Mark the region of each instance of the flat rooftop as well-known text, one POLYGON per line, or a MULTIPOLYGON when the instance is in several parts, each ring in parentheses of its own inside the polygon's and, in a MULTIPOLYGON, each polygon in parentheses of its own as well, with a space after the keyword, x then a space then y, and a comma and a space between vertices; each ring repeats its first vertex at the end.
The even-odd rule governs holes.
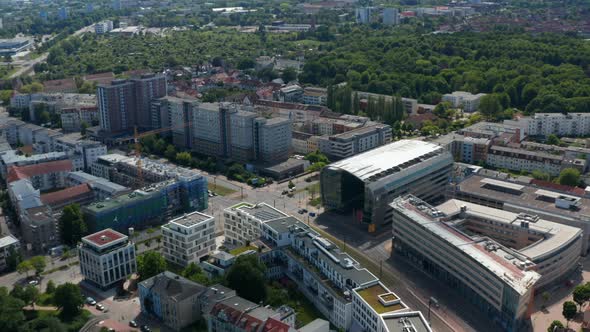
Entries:
POLYGON ((435 144, 416 140, 401 140, 371 150, 331 164, 327 167, 340 169, 350 173, 364 181, 371 181, 371 178, 379 178, 387 175, 389 171, 398 171, 414 165, 414 161, 418 162, 421 159, 427 159, 433 156, 444 153, 444 149, 435 144))
POLYGON ((422 314, 418 310, 413 312, 407 312, 392 314, 388 314, 381 316, 384 322, 388 332, 431 332, 432 330, 430 327, 428 322, 422 314))
POLYGON ((264 222, 275 219, 286 217, 288 217, 288 215, 277 209, 265 203, 252 204, 246 203, 241 203, 234 206, 230 207, 230 209, 236 209, 244 213, 246 213, 264 222))
POLYGON ((512 249, 507 248, 487 237, 474 238, 470 237, 453 226, 441 221, 446 214, 411 195, 396 199, 391 205, 394 209, 403 214, 435 236, 446 242, 457 250, 461 251, 473 261, 510 286, 519 294, 524 294, 539 280, 540 276, 537 272, 519 268, 517 265, 523 266, 527 260, 512 249), (487 250, 491 245, 496 250, 487 250))
POLYGON ((127 236, 121 233, 115 231, 109 228, 84 237, 82 240, 87 243, 92 244, 98 247, 103 247, 123 239, 127 239, 127 236))
POLYGON ((366 302, 379 314, 398 311, 407 308, 400 300, 398 296, 396 295, 379 283, 373 285, 363 289, 359 289, 355 290, 360 297, 366 302), (392 303, 389 305, 383 304, 385 303, 392 303))
MULTIPOLYGON (((590 216, 590 199, 583 197, 579 197, 579 203, 572 209, 565 209, 556 206, 555 202, 540 194, 538 190, 542 188, 533 185, 517 184, 513 182, 489 178, 479 175, 471 175, 465 179, 456 186, 459 193, 458 198, 462 196, 474 196, 485 199, 489 199, 503 203, 506 206, 513 206, 518 208, 523 211, 528 211, 533 214, 539 214, 534 211, 541 211, 547 220, 547 215, 561 219, 566 218, 575 219, 579 219, 583 216, 590 216), (517 186, 519 190, 505 190, 504 188, 512 187, 517 186), (489 185, 491 179, 497 185, 489 185)), ((544 190, 552 192, 559 193, 559 191, 549 190, 544 190)), ((573 195, 569 191, 567 195, 573 195)))
MULTIPOLYGON (((528 229, 538 235, 542 235, 543 239, 537 241, 523 248, 516 250, 520 253, 534 260, 536 258, 558 250, 570 242, 579 237, 582 233, 581 229, 541 219, 530 219, 535 221, 528 222, 528 229)), ((464 219, 474 218, 493 221, 501 224, 520 227, 522 219, 518 217, 522 214, 502 210, 454 199, 451 199, 435 208, 448 216, 453 216, 453 218, 464 219), (465 212, 461 213, 461 207, 467 208, 465 212)))
POLYGON ((119 207, 132 201, 137 201, 150 198, 154 193, 147 193, 140 190, 137 190, 133 192, 128 194, 124 194, 116 197, 93 203, 84 207, 84 208, 96 213, 119 207))
POLYGON ((197 225, 205 221, 212 219, 213 217, 197 211, 190 213, 182 216, 178 218, 172 220, 168 223, 172 223, 180 225, 186 227, 192 227, 197 225))
POLYGON ((340 139, 349 139, 358 136, 366 135, 367 134, 377 132, 384 129, 389 128, 390 128, 390 126, 382 124, 377 124, 379 125, 374 125, 358 128, 339 134, 332 136, 333 138, 340 139))

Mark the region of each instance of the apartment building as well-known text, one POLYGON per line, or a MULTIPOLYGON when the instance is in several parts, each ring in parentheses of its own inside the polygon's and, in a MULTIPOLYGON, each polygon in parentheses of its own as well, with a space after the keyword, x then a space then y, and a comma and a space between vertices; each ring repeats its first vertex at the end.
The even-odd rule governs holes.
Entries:
POLYGON ((95 33, 98 34, 104 34, 110 32, 112 29, 113 31, 113 21, 109 20, 104 20, 106 21, 102 21, 94 25, 95 33))
POLYGON ((102 289, 106 289, 119 282, 126 280, 129 275, 137 272, 135 247, 132 241, 125 235, 110 229, 105 229, 82 238, 82 242, 78 247, 78 253, 81 273, 86 280, 96 285, 102 289))
POLYGON ((298 103, 302 102, 304 94, 304 89, 300 86, 295 84, 293 85, 289 85, 278 90, 278 101, 283 102, 294 103, 298 103))
POLYGON ((19 215, 20 221, 20 227, 24 248, 31 253, 40 254, 46 254, 49 249, 61 244, 59 236, 58 221, 54 216, 52 211, 49 206, 41 204, 37 206, 23 209, 21 215, 19 215))
POLYGON ((383 24, 388 26, 401 24, 400 23, 399 9, 395 8, 384 8, 382 13, 383 19, 383 24))
POLYGON ((133 130, 135 126, 142 129, 148 129, 152 128, 152 114, 150 105, 151 101, 165 96, 167 92, 166 78, 162 75, 146 74, 138 78, 133 78, 129 80, 113 80, 110 84, 99 84, 97 90, 100 129, 109 133, 113 133, 133 130))
POLYGON ((151 101, 151 120, 153 128, 169 128, 169 131, 163 133, 166 135, 171 135, 173 144, 184 149, 192 149, 192 132, 193 128, 192 121, 192 114, 193 110, 198 104, 196 100, 185 99, 169 96, 151 101))
POLYGON ((354 156, 377 147, 385 145, 390 143, 392 139, 392 131, 390 125, 380 124, 376 124, 370 126, 362 127, 358 129, 347 131, 343 133, 326 137, 322 137, 318 139, 318 147, 319 151, 326 155, 330 160, 338 160, 354 156))
POLYGON ((92 168, 92 164, 94 164, 100 156, 107 154, 107 147, 102 143, 90 140, 82 140, 69 136, 63 136, 55 139, 54 144, 55 151, 67 153, 70 159, 74 162, 83 162, 78 167, 74 166, 74 170, 82 170, 90 171, 92 168))
POLYGON ((302 101, 303 104, 314 105, 318 105, 325 106, 327 103, 327 88, 310 87, 306 87, 303 92, 302 101))
POLYGON ((575 157, 569 158, 563 155, 554 154, 540 150, 528 150, 521 147, 515 147, 494 145, 489 148, 487 155, 486 163, 492 167, 501 168, 518 171, 524 171, 531 172, 538 170, 557 177, 564 168, 576 168, 583 174, 587 169, 587 160, 575 157))
POLYGON ((63 152, 52 152, 40 154, 28 155, 17 154, 17 150, 8 150, 0 154, 0 173, 5 180, 7 175, 8 169, 12 166, 23 166, 30 165, 39 164, 47 162, 60 160, 64 160, 68 159, 68 155, 63 152))
POLYGON ((552 134, 559 136, 586 136, 590 135, 590 113, 569 113, 565 114, 561 113, 537 113, 530 117, 519 119, 519 122, 523 122, 527 129, 530 136, 541 136, 546 137, 552 134))
POLYGON ((292 135, 292 122, 288 119, 275 118, 271 119, 257 118, 254 122, 254 150, 256 159, 261 162, 270 164, 277 163, 287 160, 290 156, 292 135))
POLYGON ((163 256, 169 261, 177 265, 183 266, 187 266, 191 263, 199 264, 203 259, 216 249, 215 236, 215 222, 214 217, 198 212, 192 212, 172 220, 161 227, 162 233, 162 237, 163 256))
POLYGON ((66 186, 70 187, 73 186, 77 186, 83 184, 88 184, 92 191, 96 200, 103 200, 121 195, 130 193, 131 189, 109 181, 103 178, 94 176, 87 173, 77 171, 79 172, 70 172, 66 178, 66 186))
POLYGON ((73 170, 72 163, 70 160, 59 160, 24 166, 13 166, 9 167, 6 180, 9 183, 28 178, 35 189, 38 189, 42 191, 65 187, 65 178, 67 174, 73 170))
POLYGON ((60 212, 65 206, 73 204, 83 205, 88 204, 94 201, 94 193, 88 184, 81 184, 74 186, 69 186, 64 189, 43 194, 40 197, 43 204, 49 206, 53 212, 60 212))
MULTIPOLYGON (((489 317, 503 331, 518 331, 524 328, 530 316, 529 308, 532 303, 534 288, 541 276, 536 270, 536 265, 524 255, 499 243, 493 239, 485 236, 470 236, 456 225, 461 222, 460 215, 468 212, 474 206, 469 206, 465 209, 460 203, 456 209, 446 206, 433 207, 412 195, 396 198, 391 205, 393 209, 393 242, 395 254, 405 256, 416 266, 422 267, 435 278, 451 285, 463 298, 489 317), (445 207, 450 209, 442 211, 445 207)), ((476 223, 483 216, 482 212, 492 212, 491 214, 485 213, 486 218, 500 211, 475 211, 467 218, 474 218, 476 223)), ((513 227, 522 227, 519 223, 513 227)))
POLYGON ((265 203, 252 204, 246 203, 241 203, 224 209, 224 233, 227 241, 235 245, 244 245, 259 238, 262 234, 262 225, 268 221, 280 218, 287 217, 288 215, 273 207, 265 203))
POLYGON ((450 94, 443 94, 442 101, 450 102, 453 107, 458 108, 462 108, 465 112, 469 112, 469 113, 477 111, 478 109, 481 98, 487 94, 482 93, 474 94, 468 92, 460 91, 455 91, 450 94))
POLYGON ((323 204, 326 209, 346 214, 353 213, 358 220, 369 224, 378 225, 388 224, 390 220, 392 211, 388 204, 395 198, 401 195, 412 193, 428 201, 432 202, 442 199, 451 173, 453 159, 450 153, 437 145, 421 141, 411 140, 401 140, 331 164, 325 167, 320 174, 320 182, 323 204))
POLYGON ((82 107, 78 108, 72 108, 62 109, 60 112, 60 116, 62 128, 64 132, 80 132, 83 124, 89 127, 98 121, 99 117, 98 108, 96 107, 82 107))
POLYGON ((276 279, 287 277, 297 285, 300 292, 337 328, 347 330, 356 327, 365 331, 378 332, 398 331, 403 320, 407 328, 415 328, 421 331, 431 331, 428 323, 419 312, 411 311, 399 297, 380 282, 378 278, 328 240, 322 237, 309 226, 293 217, 288 216, 265 222, 262 226, 262 237, 258 243, 267 246, 268 250, 261 250, 260 259, 268 266, 267 274, 269 278, 276 279), (392 322, 397 318, 397 324, 392 322))
POLYGON ((12 253, 20 253, 20 241, 11 235, 6 236, 0 237, 0 271, 6 270, 8 266, 8 259, 12 253))

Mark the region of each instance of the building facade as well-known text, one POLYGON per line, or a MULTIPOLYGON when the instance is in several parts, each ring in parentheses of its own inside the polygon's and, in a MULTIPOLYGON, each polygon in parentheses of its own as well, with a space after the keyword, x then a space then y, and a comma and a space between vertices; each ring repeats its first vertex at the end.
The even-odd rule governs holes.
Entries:
POLYGON ((12 254, 18 254, 20 251, 20 241, 11 235, 8 235, 0 238, 0 271, 5 271, 8 267, 8 261, 12 254))
POLYGON ((443 94, 442 101, 450 102, 453 107, 458 108, 462 108, 466 112, 474 112, 478 110, 479 105, 481 98, 486 95, 482 93, 475 94, 475 95, 468 92, 460 91, 456 91, 450 94, 443 94))
POLYGON ((102 289, 106 289, 119 282, 126 280, 128 276, 138 271, 137 270, 135 247, 132 241, 129 240, 127 236, 111 229, 105 229, 96 233, 84 237, 78 248, 81 274, 88 280, 102 289))
POLYGON ((187 266, 191 263, 199 264, 203 259, 216 249, 215 236, 215 221, 213 217, 199 212, 192 212, 170 221, 161 227, 163 239, 162 237, 163 256, 169 261, 181 266, 187 266))
POLYGON ((381 124, 378 124, 347 131, 343 133, 327 137, 322 137, 318 139, 318 147, 319 151, 326 155, 330 160, 338 160, 354 156, 377 147, 391 143, 392 139, 392 130, 389 125, 381 124))

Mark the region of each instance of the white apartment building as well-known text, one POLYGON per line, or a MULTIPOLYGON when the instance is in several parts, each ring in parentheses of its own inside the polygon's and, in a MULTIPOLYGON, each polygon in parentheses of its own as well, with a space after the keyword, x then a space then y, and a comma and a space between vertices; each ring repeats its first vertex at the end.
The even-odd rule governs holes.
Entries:
POLYGON ((498 168, 503 168, 511 170, 532 172, 536 169, 554 176, 559 175, 562 170, 566 168, 574 168, 579 169, 582 174, 585 171, 587 162, 583 159, 570 159, 563 155, 558 155, 546 152, 538 151, 533 151, 521 148, 515 148, 495 145, 490 147, 487 154, 486 163, 491 166, 498 168))
POLYGON ((341 134, 325 137, 318 138, 318 145, 319 151, 323 153, 333 160, 338 160, 350 157, 381 146, 391 143, 392 137, 392 131, 390 126, 385 124, 378 124, 345 132, 341 134))
POLYGON ((265 203, 252 204, 248 203, 241 203, 224 209, 224 232, 226 240, 230 243, 236 245, 244 245, 248 242, 258 239, 261 235, 263 224, 269 221, 281 218, 287 217, 288 215, 273 207, 265 203))
POLYGON ((320 105, 325 106, 327 103, 327 88, 310 87, 306 87, 303 94, 302 99, 302 104, 315 105, 320 105))
POLYGON ((458 108, 462 108, 466 112, 474 112, 478 110, 479 104, 482 97, 487 95, 483 93, 473 94, 468 92, 460 91, 455 91, 454 93, 448 94, 443 95, 442 101, 447 101, 451 103, 453 107, 458 108))
POLYGON ((216 249, 215 238, 215 222, 214 217, 198 212, 193 212, 172 220, 165 225, 161 226, 163 238, 163 254, 166 259, 171 262, 181 266, 186 266, 192 263, 199 264, 203 257, 207 256, 216 249))
POLYGON ((384 8, 383 11, 383 24, 386 25, 397 25, 400 23, 399 10, 396 8, 384 8))
POLYGON ((96 35, 97 34, 103 34, 113 30, 113 21, 109 20, 105 20, 107 21, 102 21, 94 25, 96 35))
POLYGON ((552 134, 559 136, 585 136, 590 135, 590 113, 570 113, 566 114, 560 113, 537 113, 530 117, 518 120, 527 123, 528 135, 533 136, 548 136, 552 134))
POLYGON ((127 236, 111 229, 106 229, 82 238, 82 242, 78 247, 78 253, 79 257, 81 274, 89 281, 103 289, 106 289, 118 282, 125 280, 128 276, 137 271, 135 248, 133 242, 129 240, 127 236))

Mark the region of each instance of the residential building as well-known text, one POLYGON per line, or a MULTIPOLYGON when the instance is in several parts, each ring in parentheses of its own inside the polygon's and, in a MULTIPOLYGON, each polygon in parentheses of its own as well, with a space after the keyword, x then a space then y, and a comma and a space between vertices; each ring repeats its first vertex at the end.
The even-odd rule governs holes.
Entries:
POLYGON ((191 263, 199 263, 207 256, 216 249, 215 236, 215 222, 214 217, 198 212, 192 212, 172 220, 161 227, 162 233, 162 238, 163 256, 169 261, 180 266, 187 266, 191 263))
POLYGON ((449 196, 460 200, 517 213, 524 213, 537 216, 542 219, 583 229, 582 255, 586 254, 590 248, 590 199, 582 193, 561 190, 561 188, 555 189, 547 189, 535 184, 524 184, 475 174, 453 183, 450 187, 449 196))
POLYGON ((40 198, 40 191, 34 188, 30 180, 28 179, 23 179, 7 183, 8 190, 8 194, 12 204, 15 208, 18 216, 25 212, 23 210, 33 207, 37 207, 43 205, 40 198))
POLYGON ((287 217, 288 215, 273 207, 265 203, 252 204, 246 203, 241 203, 224 209, 224 232, 227 242, 236 245, 244 245, 259 238, 262 234, 262 225, 266 222, 277 219, 287 217))
POLYGON ((67 20, 69 16, 69 8, 67 7, 60 7, 58 10, 58 19, 61 20, 67 20))
POLYGON ((327 103, 327 88, 310 87, 306 87, 303 92, 302 101, 303 104, 316 105, 320 105, 325 106, 327 103))
POLYGON ((486 163, 493 167, 519 171, 531 172, 538 170, 557 177, 564 168, 576 168, 582 173, 586 172, 588 165, 587 159, 577 159, 577 155, 570 159, 563 155, 554 154, 544 151, 539 151, 523 149, 521 146, 506 146, 494 145, 489 148, 487 155, 486 163))
POLYGON ((96 200, 104 200, 108 198, 114 197, 130 193, 131 189, 109 181, 103 178, 94 176, 90 174, 78 171, 76 172, 70 172, 66 178, 66 186, 70 187, 86 184, 90 187, 96 200))
POLYGON ((153 101, 151 107, 152 113, 152 125, 155 128, 170 129, 165 134, 171 134, 173 145, 186 149, 192 149, 192 131, 193 127, 192 122, 192 115, 193 109, 198 104, 197 100, 183 99, 175 97, 167 96, 153 101))
POLYGON ((451 154, 435 144, 414 140, 401 140, 337 162, 327 166, 320 172, 320 181, 323 205, 328 210, 337 211, 341 213, 351 213, 360 221, 375 225, 387 224, 390 220, 392 211, 388 204, 395 198, 403 194, 412 193, 430 202, 434 202, 443 198, 451 172, 453 160, 451 154))
POLYGON ((455 91, 450 94, 444 94, 441 101, 446 101, 450 102, 453 107, 458 108, 462 108, 466 112, 474 112, 478 110, 479 104, 482 97, 487 94, 481 93, 475 94, 475 95, 468 92, 460 91, 455 91))
POLYGON ((66 206, 72 204, 85 205, 94 201, 94 195, 91 188, 87 183, 74 186, 70 186, 64 189, 40 195, 42 203, 50 207, 53 212, 61 211, 66 206))
POLYGON ((383 9, 383 24, 388 26, 400 24, 400 20, 399 11, 397 8, 392 8, 388 7, 383 9))
POLYGON ((129 80, 113 80, 110 85, 102 84, 98 85, 97 91, 100 129, 110 133, 124 131, 129 131, 136 127, 143 129, 148 129, 152 128, 152 120, 150 104, 152 100, 166 96, 167 90, 166 79, 164 75, 145 74, 138 78, 133 78, 129 80))
POLYGON ((259 255, 267 267, 267 276, 272 279, 281 279, 287 277, 297 285, 300 292, 338 329, 349 330, 356 328, 366 331, 379 332, 400 331, 397 327, 402 324, 393 324, 392 317, 396 317, 398 321, 409 319, 405 326, 425 328, 421 331, 431 331, 427 322, 419 312, 414 312, 393 292, 380 282, 378 278, 328 240, 322 237, 309 226, 293 217, 288 216, 267 221, 262 224, 262 237, 255 245, 265 246, 259 255))
MULTIPOLYGON (((530 314, 529 308, 532 304, 535 284, 543 277, 535 270, 537 265, 515 250, 504 246, 487 236, 470 236, 454 224, 461 222, 461 213, 466 214, 474 206, 451 208, 450 204, 445 206, 433 207, 412 195, 396 198, 391 204, 392 210, 394 254, 408 257, 416 266, 427 267, 427 271, 440 281, 453 285, 455 291, 486 315, 504 331, 519 331, 525 326, 530 314), (439 208, 450 208, 446 212, 439 208)), ((481 211, 476 209, 468 218, 473 218, 475 223, 479 222, 483 212, 488 219, 500 211, 481 211)), ((519 222, 515 227, 522 227, 519 222)))
POLYGON ((95 33, 98 34, 104 34, 109 32, 113 30, 113 21, 109 20, 105 20, 98 23, 94 25, 95 33))
POLYGON ((39 206, 23 209, 20 216, 20 230, 22 235, 23 245, 27 251, 37 254, 44 254, 51 248, 61 244, 59 237, 58 222, 49 206, 45 205, 39 205, 39 206))
POLYGON ((77 159, 81 164, 73 167, 76 170, 85 170, 89 171, 92 169, 92 165, 97 161, 100 156, 107 154, 107 146, 97 141, 79 139, 68 136, 63 136, 54 140, 54 150, 60 152, 66 152, 70 158, 74 163, 77 159))
POLYGON ((361 24, 368 24, 372 22, 372 13, 374 9, 373 7, 360 7, 355 9, 355 13, 356 23, 361 24))
POLYGON ((59 161, 54 161, 24 166, 13 166, 9 167, 6 181, 9 183, 19 180, 26 179, 30 180, 34 188, 42 191, 65 187, 65 178, 67 174, 72 171, 72 162, 69 160, 57 160, 59 161))
POLYGON ((206 287, 191 281, 174 273, 166 271, 139 283, 139 302, 141 306, 141 312, 157 319, 172 330, 177 331, 194 323, 199 320, 202 316, 200 308, 199 298, 207 289, 206 287))
POLYGON ((533 116, 521 119, 517 122, 523 122, 526 127, 528 135, 533 136, 539 136, 546 137, 550 135, 565 136, 586 136, 590 135, 590 113, 535 113, 533 116))
POLYGON ((78 108, 72 108, 62 109, 60 112, 60 116, 63 132, 80 132, 84 123, 87 127, 99 122, 98 121, 99 117, 98 108, 94 107, 82 107, 78 108))
POLYGON ((0 271, 5 271, 8 266, 8 260, 11 254, 20 252, 20 241, 11 235, 7 235, 0 238, 0 271))
POLYGON ((134 243, 129 240, 128 236, 110 229, 105 229, 82 238, 82 242, 78 247, 78 253, 80 265, 80 271, 86 280, 103 289, 107 289, 119 282, 126 280, 129 275, 137 272, 136 256, 134 243))
POLYGON ((385 124, 376 124, 371 126, 362 127, 339 134, 326 137, 320 137, 318 140, 318 150, 327 156, 332 160, 338 160, 354 156, 377 147, 391 143, 392 137, 392 130, 390 126, 385 124))
POLYGON ((275 118, 271 119, 257 118, 254 122, 254 150, 256 159, 264 163, 278 163, 287 160, 289 157, 291 149, 292 131, 292 124, 290 120, 286 119, 275 118))
POLYGON ((200 265, 203 270, 208 274, 209 278, 215 278, 223 276, 225 273, 233 264, 235 262, 236 256, 224 251, 218 251, 209 255, 208 259, 201 262, 200 265))
POLYGON ((304 155, 314 152, 319 150, 319 144, 320 136, 315 136, 317 135, 309 134, 304 132, 292 131, 292 149, 293 153, 304 155))
POLYGON ((63 160, 67 160, 69 158, 65 152, 51 152, 39 154, 30 155, 17 154, 17 150, 9 150, 0 154, 0 173, 5 180, 9 169, 12 166, 23 166, 39 164, 45 163, 53 161, 63 160))

